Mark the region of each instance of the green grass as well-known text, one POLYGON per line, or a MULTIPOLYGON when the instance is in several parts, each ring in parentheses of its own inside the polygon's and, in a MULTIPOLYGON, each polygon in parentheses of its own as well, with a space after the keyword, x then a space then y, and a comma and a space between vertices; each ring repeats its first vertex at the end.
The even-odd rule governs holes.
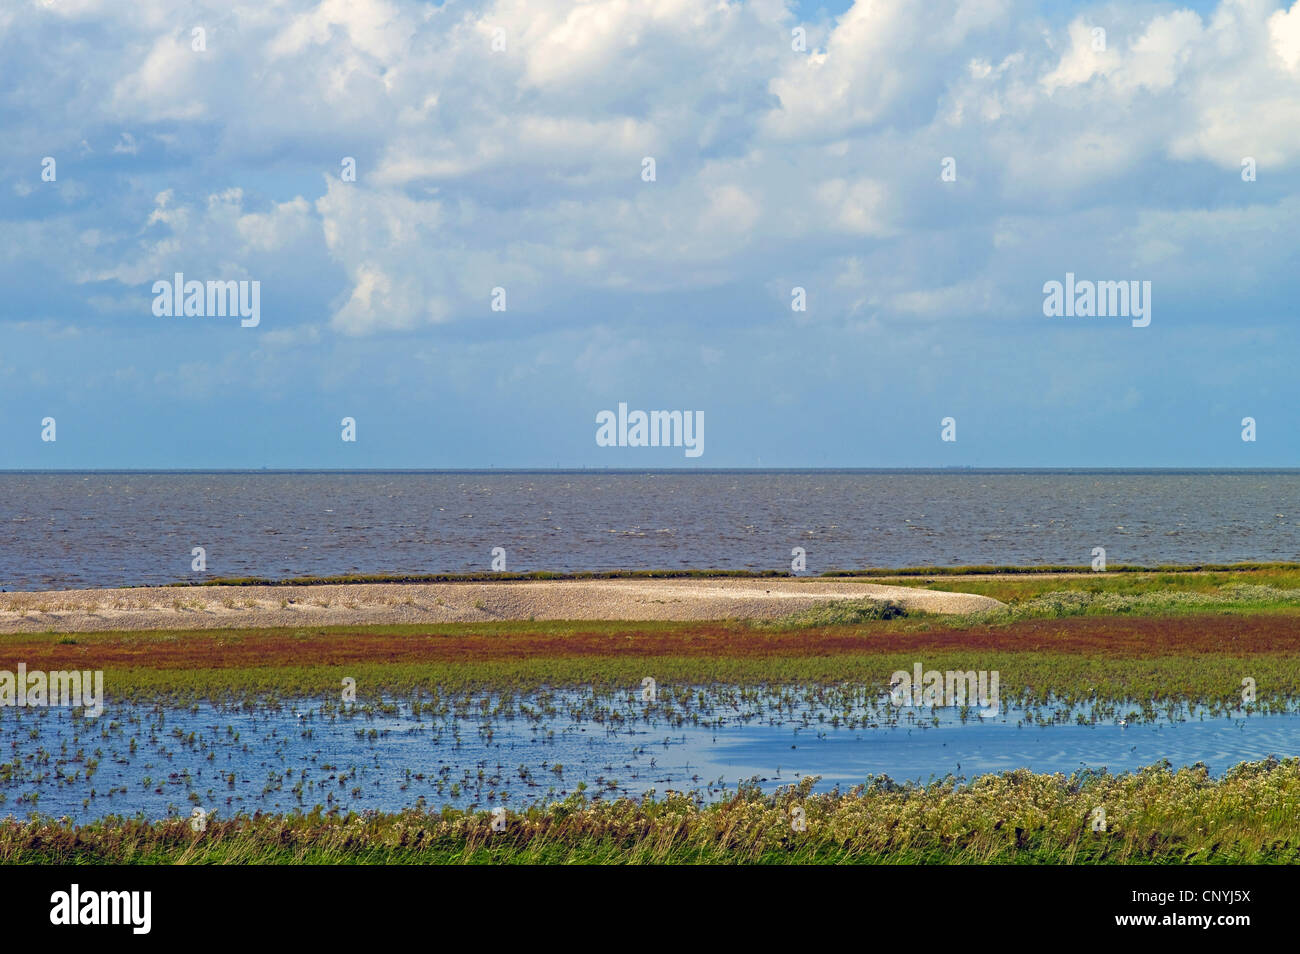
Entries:
POLYGON ((820 603, 772 621, 760 621, 753 623, 757 629, 795 629, 832 626, 856 625, 869 622, 901 619, 910 615, 902 604, 894 600, 876 600, 872 599, 850 600, 845 599, 820 603))
POLYGON ((953 587, 949 591, 982 593, 1004 601, 1005 606, 963 615, 938 615, 906 610, 897 600, 830 600, 774 620, 755 624, 764 628, 788 629, 865 623, 870 621, 922 617, 936 626, 954 629, 1032 619, 1088 615, 1097 616, 1172 616, 1212 612, 1255 613, 1300 609, 1300 586, 1290 589, 1262 583, 1225 582, 1181 588, 1140 580, 1126 580, 1106 585, 1090 581, 1054 578, 1050 581, 1034 581, 1038 584, 1011 588, 1002 582, 981 585, 953 587))
POLYGON ((1265 584, 1229 583, 1215 588, 1180 589, 1127 587, 1054 587, 1013 599, 1004 607, 947 619, 947 625, 956 627, 1039 618, 1055 618, 1084 615, 1103 616, 1174 616, 1215 611, 1242 614, 1293 610, 1300 606, 1300 588, 1281 588, 1265 584))
POLYGON ((1267 590, 1293 594, 1300 589, 1300 567, 1288 567, 1234 571, 1138 571, 1124 572, 1110 569, 1103 573, 1082 572, 1073 576, 1034 574, 1007 575, 996 578, 957 577, 934 574, 881 579, 877 582, 988 596, 1009 603, 1026 601, 1054 592, 1077 592, 1134 596, 1177 593, 1224 594, 1225 601, 1241 605, 1247 598, 1241 594, 1232 595, 1233 588, 1263 588, 1254 598, 1261 605, 1267 605, 1267 590))
POLYGON ((490 815, 451 809, 337 817, 322 813, 210 818, 205 831, 196 834, 185 817, 153 822, 112 818, 80 826, 47 818, 0 821, 0 863, 225 864, 574 864, 676 863, 1069 864, 1300 863, 1300 760, 1243 763, 1215 780, 1200 765, 1173 771, 1166 763, 1127 774, 1040 775, 1023 770, 982 777, 967 786, 949 779, 926 786, 896 784, 879 777, 847 792, 812 794, 812 778, 765 796, 755 785, 743 785, 730 799, 705 805, 692 794, 600 801, 581 796, 508 814, 505 832, 492 832, 490 815), (797 807, 802 810, 807 826, 798 832, 792 822, 797 807), (1093 830, 1100 811, 1105 815, 1104 831, 1093 830))
POLYGON ((520 659, 464 663, 367 663, 338 665, 174 670, 122 669, 105 672, 109 702, 189 707, 203 700, 270 707, 299 699, 338 699, 341 676, 356 678, 360 703, 374 705, 393 698, 420 700, 430 714, 477 709, 481 700, 492 696, 494 710, 503 717, 514 717, 520 704, 541 695, 544 704, 562 690, 581 693, 572 715, 599 721, 611 719, 649 674, 660 687, 656 715, 668 723, 711 724, 714 710, 738 699, 757 709, 806 703, 850 725, 890 718, 879 700, 895 670, 910 671, 918 660, 928 669, 998 671, 1002 706, 1027 707, 1036 721, 1054 721, 1080 706, 1085 722, 1182 718, 1189 705, 1199 714, 1222 715, 1242 708, 1242 679, 1248 676, 1257 682, 1257 699, 1246 711, 1262 713, 1293 711, 1300 702, 1300 653, 1245 655, 1172 654, 1153 659, 1110 658, 1069 653, 926 649, 922 651, 769 658, 678 656, 520 659))

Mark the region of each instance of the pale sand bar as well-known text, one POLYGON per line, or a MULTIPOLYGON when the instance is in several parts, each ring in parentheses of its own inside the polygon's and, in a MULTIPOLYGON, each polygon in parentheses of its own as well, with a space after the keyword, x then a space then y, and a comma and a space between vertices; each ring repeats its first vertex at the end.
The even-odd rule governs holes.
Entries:
POLYGON ((867 598, 897 601, 907 609, 935 613, 968 613, 1002 605, 989 597, 842 580, 774 579, 685 579, 567 580, 413 584, 409 583, 321 584, 294 586, 227 586, 155 587, 0 593, 0 633, 259 627, 307 625, 395 624, 521 620, 710 620, 775 618, 830 600, 867 598))

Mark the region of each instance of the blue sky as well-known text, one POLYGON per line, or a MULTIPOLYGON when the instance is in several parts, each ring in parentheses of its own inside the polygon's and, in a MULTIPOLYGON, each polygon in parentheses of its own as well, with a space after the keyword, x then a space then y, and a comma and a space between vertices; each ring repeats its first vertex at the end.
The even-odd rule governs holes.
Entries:
POLYGON ((1296 225, 1300 212, 1300 3, 1101 4, 964 0, 799 3, 619 0, 420 4, 383 0, 287 0, 276 4, 50 1, 0 9, 0 467, 1292 466, 1300 463, 1296 225), (706 450, 597 446, 595 415, 618 406, 704 412, 706 450), (260 282, 261 324, 216 317, 155 317, 152 286, 180 271, 189 279, 260 282), (1043 315, 1043 286, 1070 273, 1096 281, 1151 281, 1152 321, 1043 315), (341 441, 341 418, 357 420, 357 441, 341 441), (1257 419, 1258 440, 1240 440, 1244 416, 1257 419), (41 441, 42 418, 57 419, 57 441, 41 441), (956 442, 940 440, 942 418, 956 418, 956 442), (791 310, 793 288, 806 289, 807 311, 791 310), (356 159, 356 182, 341 178, 343 157, 356 159), (1256 181, 1242 181, 1243 158, 1255 159, 1256 181), (496 287, 506 289, 506 311, 490 308, 496 287), (805 29, 806 51, 791 49, 794 28, 805 29), (655 181, 642 179, 644 157, 655 158, 655 181))

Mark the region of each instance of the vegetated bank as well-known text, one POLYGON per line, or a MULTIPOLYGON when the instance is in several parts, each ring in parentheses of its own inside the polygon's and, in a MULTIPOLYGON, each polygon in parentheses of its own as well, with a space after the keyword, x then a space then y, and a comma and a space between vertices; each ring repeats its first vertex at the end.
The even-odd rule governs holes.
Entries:
POLYGON ((196 832, 187 817, 158 821, 108 819, 81 826, 44 818, 0 821, 0 863, 243 864, 678 863, 1055 864, 1292 864, 1300 862, 1300 834, 1294 822, 1300 809, 1300 759, 1242 763, 1216 780, 1199 765, 1174 771, 1164 764, 1127 774, 1038 775, 1022 770, 982 777, 966 787, 945 780, 926 786, 901 786, 880 778, 846 792, 813 794, 811 778, 767 796, 754 785, 742 785, 729 800, 706 804, 689 794, 601 801, 578 794, 559 802, 505 814, 503 830, 487 812, 413 810, 392 814, 330 815, 318 810, 307 814, 212 817, 196 832))

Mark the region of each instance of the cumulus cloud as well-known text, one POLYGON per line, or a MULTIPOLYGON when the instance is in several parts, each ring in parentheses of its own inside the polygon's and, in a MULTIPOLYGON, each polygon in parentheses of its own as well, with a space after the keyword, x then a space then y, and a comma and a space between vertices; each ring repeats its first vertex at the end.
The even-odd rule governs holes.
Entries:
MULTIPOLYGON (((1285 251, 1300 194, 1300 2, 1229 0, 1194 12, 1175 1, 1141 5, 993 0, 859 0, 833 16, 778 0, 481 0, 435 5, 383 0, 290 0, 259 4, 63 1, 0 8, 0 59, 11 82, 0 154, 0 277, 11 290, 3 319, 30 327, 159 329, 147 312, 150 283, 173 274, 262 281, 264 307, 253 386, 293 347, 372 357, 389 348, 406 362, 374 378, 406 390, 426 388, 431 365, 468 387, 488 378, 520 404, 523 384, 594 392, 643 375, 648 388, 667 375, 679 388, 748 386, 786 361, 823 362, 832 376, 875 361, 895 376, 938 355, 968 354, 1007 328, 1038 334, 1042 284, 1067 272, 1156 281, 1156 327, 1211 325, 1231 296, 1247 322, 1277 321, 1292 284, 1285 251), (790 310, 792 287, 807 289, 808 311, 790 310), (42 179, 43 157, 58 159, 57 180, 42 179), (505 289, 508 310, 492 311, 493 289, 505 289), (1257 163, 1257 182, 1239 176, 1245 158, 1257 163)), ((211 366, 238 378, 240 338, 212 338, 211 366)), ((1097 350, 1067 370, 1072 395, 1108 356, 1097 350)), ((173 382, 171 371, 136 375, 132 387, 173 382)), ((795 384, 782 383, 781 402, 797 404, 795 384)), ((937 389, 945 375, 930 369, 923 384, 937 389)), ((310 375, 308 359, 283 365, 310 375)))
MULTIPOLYGON (((41 53, 87 76, 70 98, 55 83, 20 115, 5 150, 14 201, 38 202, 31 154, 70 146, 67 128, 82 129, 94 161, 62 193, 67 207, 46 216, 50 233, 97 231, 103 238, 66 266, 73 275, 137 285, 186 256, 251 273, 266 255, 295 247, 316 257, 283 261, 298 286, 325 272, 339 285, 296 318, 351 336, 481 322, 490 288, 507 287, 520 309, 542 316, 585 290, 634 294, 763 283, 774 260, 808 255, 807 269, 860 251, 853 242, 895 242, 904 255, 944 220, 965 241, 997 248, 1008 213, 1043 216, 1141 201, 1150 176, 1195 175, 1195 162, 1230 170, 1250 155, 1275 176, 1300 158, 1300 6, 1227 0, 1205 18, 1190 10, 1095 7, 1058 16, 1051 7, 1013 0, 939 0, 922 16, 903 0, 861 0, 834 18, 805 22, 781 3, 712 4, 689 0, 504 0, 426 8, 380 0, 294 0, 269 6, 179 8, 159 0, 132 10, 88 1, 5 13, 5 51, 21 56, 16 37, 62 26, 64 41, 41 53), (961 173, 945 194, 936 174, 942 157, 954 156, 961 173), (356 162, 356 182, 338 176, 344 156, 356 162), (791 48, 795 25, 810 37, 806 51, 791 48), (116 190, 104 200, 85 202, 87 188, 116 190), (655 182, 640 178, 645 157, 656 161, 655 182), (194 49, 193 29, 204 29, 205 48, 194 49)), ((906 273, 919 284, 881 302, 946 301, 921 263, 884 264, 891 282, 906 273)), ((991 261, 978 279, 991 288, 1005 281, 991 261)), ((961 287, 976 276, 950 273, 937 287, 961 287)))

